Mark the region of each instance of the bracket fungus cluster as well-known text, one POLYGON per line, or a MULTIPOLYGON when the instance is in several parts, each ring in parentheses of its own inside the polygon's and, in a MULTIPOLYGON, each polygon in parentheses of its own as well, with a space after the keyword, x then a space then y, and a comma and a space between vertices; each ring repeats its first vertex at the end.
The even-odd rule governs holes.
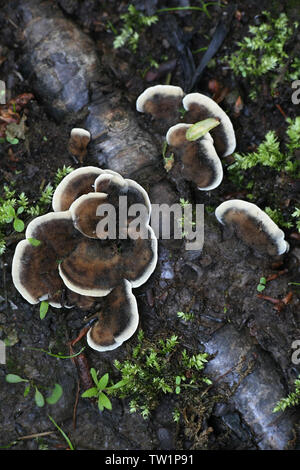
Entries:
POLYGON ((186 180, 194 182, 200 190, 212 190, 219 186, 223 178, 223 170, 220 158, 230 155, 234 151, 236 144, 235 133, 231 121, 223 109, 212 99, 201 93, 192 93, 185 95, 180 87, 169 85, 156 85, 145 90, 138 98, 136 104, 137 111, 151 115, 159 132, 166 134, 166 139, 180 167, 180 171, 186 180), (191 128, 195 129, 196 138, 190 138, 191 128), (192 128, 197 122, 203 129, 192 128))
POLYGON ((97 313, 97 321, 90 329, 87 336, 88 344, 93 348, 100 351, 115 349, 131 336, 138 326, 138 312, 136 300, 131 290, 144 284, 155 269, 157 258, 157 240, 153 231, 149 224, 151 207, 147 192, 133 180, 125 179, 116 172, 89 166, 75 170, 64 178, 55 190, 52 203, 53 212, 37 217, 29 223, 26 232, 26 239, 18 243, 13 259, 12 274, 14 285, 23 297, 33 305, 45 299, 52 306, 58 308, 76 306, 84 309, 100 303, 100 309, 97 313), (97 212, 105 204, 115 209, 117 227, 120 196, 126 196, 128 206, 136 203, 145 206, 146 216, 143 226, 134 238, 130 236, 130 224, 127 218, 125 224, 115 238, 98 230, 98 222, 104 222, 104 211, 97 212), (32 239, 39 242, 33 244, 32 239))
POLYGON ((289 243, 284 239, 285 234, 264 211, 254 204, 243 200, 228 200, 219 205, 215 212, 217 220, 222 224, 231 228, 242 241, 259 252, 272 256, 281 255, 289 250, 289 243))
MULTIPOLYGON (((166 140, 175 158, 175 165, 178 169, 177 174, 182 175, 185 180, 195 183, 200 190, 208 191, 216 188, 221 184, 223 177, 223 170, 220 158, 228 156, 234 152, 236 145, 236 141, 234 129, 230 119, 223 109, 212 99, 201 93, 191 93, 186 95, 180 87, 169 85, 158 85, 148 88, 139 96, 136 102, 137 111, 151 116, 156 132, 166 136, 166 140)), ((272 220, 267 214, 254 204, 240 200, 232 200, 222 203, 216 210, 215 215, 220 223, 230 227, 233 232, 249 246, 260 252, 273 256, 280 255, 288 251, 289 245, 284 238, 284 233, 272 220)))

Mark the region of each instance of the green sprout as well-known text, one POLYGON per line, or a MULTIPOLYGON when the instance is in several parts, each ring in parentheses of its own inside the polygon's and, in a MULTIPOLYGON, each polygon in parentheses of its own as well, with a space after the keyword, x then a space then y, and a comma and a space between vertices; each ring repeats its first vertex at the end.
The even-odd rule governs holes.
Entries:
POLYGON ((138 46, 139 39, 141 34, 145 28, 150 26, 158 21, 158 17, 154 15, 155 16, 146 16, 142 13, 136 9, 134 5, 130 4, 128 7, 128 12, 120 16, 121 20, 123 21, 123 25, 121 29, 121 33, 115 37, 113 44, 114 48, 117 49, 128 45, 130 49, 133 53, 136 53, 138 46))
POLYGON ((99 410, 102 411, 105 409, 112 410, 112 405, 110 400, 107 395, 118 388, 122 387, 126 383, 122 380, 111 386, 108 386, 109 378, 109 373, 104 374, 99 380, 96 370, 91 367, 90 372, 93 380, 95 384, 95 386, 85 391, 81 396, 84 398, 97 398, 98 406, 99 410))
POLYGON ((186 322, 190 322, 194 320, 194 313, 187 313, 180 311, 178 312, 177 313, 177 317, 181 319, 186 322))
POLYGON ((261 277, 258 285, 257 286, 257 290, 258 292, 262 292, 266 287, 266 282, 267 282, 265 277, 261 277))
MULTIPOLYGON (((6 249, 6 237, 10 235, 9 230, 12 224, 14 231, 20 233, 24 231, 27 220, 26 217, 34 217, 42 215, 48 211, 51 204, 54 191, 55 188, 66 175, 73 171, 72 167, 64 165, 62 169, 58 169, 54 178, 54 186, 49 183, 44 189, 40 188, 40 195, 37 201, 32 199, 31 201, 23 191, 18 195, 13 187, 16 183, 15 181, 11 181, 10 186, 4 185, 0 195, 0 256, 4 254, 6 249)), ((39 246, 40 241, 30 237, 29 242, 34 246, 39 246)))
POLYGON ((26 384, 23 395, 25 399, 27 397, 31 389, 35 390, 34 391, 34 401, 38 407, 43 407, 45 404, 45 402, 50 405, 56 404, 61 397, 63 393, 63 389, 60 385, 56 383, 50 395, 46 399, 39 389, 35 382, 29 379, 23 378, 16 374, 6 374, 6 382, 11 384, 15 384, 23 382, 26 384))

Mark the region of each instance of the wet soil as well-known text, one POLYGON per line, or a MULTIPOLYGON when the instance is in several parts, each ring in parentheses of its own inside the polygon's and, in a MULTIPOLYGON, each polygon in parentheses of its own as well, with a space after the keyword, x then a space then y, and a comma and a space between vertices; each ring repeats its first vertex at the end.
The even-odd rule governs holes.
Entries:
MULTIPOLYGON (((223 395, 205 414, 200 431, 209 431, 207 440, 193 429, 193 419, 182 419, 177 426, 171 418, 176 400, 162 397, 160 405, 148 420, 129 412, 128 401, 113 399, 113 410, 100 413, 94 402, 79 398, 74 429, 73 416, 78 387, 77 369, 69 359, 58 359, 29 348, 38 348, 68 354, 67 342, 76 337, 83 326, 86 311, 51 308, 43 321, 39 317, 39 307, 27 304, 13 287, 10 270, 15 244, 12 240, 0 262, 0 340, 9 339, 6 364, 0 366, 0 445, 16 449, 65 448, 66 444, 59 433, 24 440, 18 438, 54 430, 48 414, 64 429, 77 449, 274 449, 299 448, 299 412, 296 408, 279 415, 271 413, 276 401, 289 393, 300 370, 291 360, 293 342, 300 339, 299 291, 288 283, 299 281, 300 243, 290 236, 292 230, 285 231, 291 249, 281 260, 280 268, 273 268, 274 260, 254 253, 234 236, 221 228, 211 210, 229 197, 240 197, 241 191, 229 178, 224 164, 224 179, 220 187, 209 193, 201 192, 187 184, 177 184, 163 168, 161 139, 155 132, 150 121, 135 111, 135 99, 146 87, 165 82, 167 73, 156 78, 157 69, 151 69, 150 58, 161 64, 168 61, 171 83, 185 88, 185 75, 170 33, 170 25, 182 33, 192 52, 208 45, 219 20, 226 19, 226 7, 210 7, 211 18, 199 12, 163 13, 159 22, 141 34, 136 55, 126 48, 114 49, 112 25, 119 31, 121 26, 120 15, 126 11, 126 2, 101 2, 94 0, 58 0, 50 8, 47 2, 15 2, 9 7, 0 1, 0 53, 0 79, 6 82, 8 99, 24 92, 32 92, 36 98, 26 106, 26 139, 15 146, 0 143, 0 186, 15 181, 16 190, 25 192, 32 201, 38 199, 41 186, 53 181, 56 171, 64 165, 81 166, 66 150, 70 131, 74 126, 90 125, 98 131, 111 119, 110 114, 118 112, 114 122, 127 123, 115 144, 115 130, 104 140, 94 140, 83 163, 111 168, 134 178, 148 190, 152 203, 178 202, 180 198, 205 205, 205 236, 203 252, 192 253, 185 250, 184 243, 160 241, 158 266, 147 283, 135 291, 140 315, 140 325, 149 339, 178 335, 183 347, 192 353, 206 350, 216 355, 206 370, 215 383, 212 396, 223 395), (54 102, 46 93, 40 75, 35 72, 34 53, 39 44, 29 46, 22 32, 26 4, 40 4, 52 14, 70 22, 91 41, 99 68, 97 83, 87 87, 87 102, 79 109, 66 109, 64 101, 54 102), (46 395, 56 382, 62 385, 64 393, 58 404, 37 408, 31 394, 23 398, 24 385, 4 382, 8 372, 32 379, 46 395), (268 283, 266 294, 281 299, 292 289, 292 301, 279 313, 271 303, 258 298, 256 288, 261 277, 275 273, 286 268, 285 274, 268 283), (194 313, 194 322, 185 322, 176 316, 179 311, 194 313), (133 140, 145 141, 145 151, 136 150, 133 140), (127 155, 122 161, 116 147, 127 155), (20 12, 19 4, 24 4, 24 11, 20 12), (149 154, 149 161, 145 161, 145 152, 149 154)), ((299 107, 291 103, 291 89, 285 84, 279 87, 279 96, 272 97, 267 87, 257 103, 250 101, 247 81, 236 79, 222 63, 222 58, 236 49, 236 43, 247 34, 248 27, 266 9, 276 14, 285 11, 293 21, 299 19, 293 2, 264 1, 237 2, 237 9, 242 15, 234 14, 229 33, 215 57, 213 66, 206 69, 195 89, 208 94, 210 80, 215 79, 230 90, 221 104, 231 117, 237 135, 237 151, 241 153, 260 143, 268 130, 275 130, 282 139, 286 128, 285 120, 277 105, 292 119, 299 114, 299 107), (244 106, 237 117, 233 111, 237 96, 242 96, 244 106)), ((255 180, 255 203, 261 207, 279 205, 284 211, 299 204, 296 181, 285 179, 273 170, 259 168, 252 171, 249 178, 255 180)), ((129 358, 137 339, 135 335, 118 350, 100 354, 86 347, 85 353, 90 365, 103 374, 109 371, 113 378, 119 378, 112 362, 129 358)), ((143 12, 150 15, 158 8, 186 5, 190 2, 154 1, 133 3, 143 12)), ((201 59, 203 52, 193 54, 196 65, 201 59)), ((77 346, 78 350, 86 344, 84 338, 77 346)))

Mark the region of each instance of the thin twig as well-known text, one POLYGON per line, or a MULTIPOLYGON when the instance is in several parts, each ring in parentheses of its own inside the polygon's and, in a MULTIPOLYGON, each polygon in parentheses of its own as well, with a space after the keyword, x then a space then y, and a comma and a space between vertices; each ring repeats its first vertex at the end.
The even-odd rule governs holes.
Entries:
POLYGON ((80 387, 80 383, 78 378, 77 381, 77 388, 75 401, 73 411, 73 426, 74 432, 76 429, 76 422, 77 408, 79 399, 80 387))
POLYGON ((22 440, 35 438, 44 436, 53 434, 56 432, 52 431, 48 431, 46 432, 36 433, 24 436, 18 438, 18 440, 22 440))

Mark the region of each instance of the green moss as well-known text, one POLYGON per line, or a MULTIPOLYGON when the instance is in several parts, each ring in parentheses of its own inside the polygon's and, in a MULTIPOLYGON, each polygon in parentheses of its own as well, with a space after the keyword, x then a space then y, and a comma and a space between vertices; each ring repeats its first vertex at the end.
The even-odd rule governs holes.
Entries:
POLYGON ((144 29, 150 26, 158 21, 158 16, 146 16, 142 13, 136 9, 134 5, 130 4, 128 7, 128 12, 120 16, 123 23, 120 34, 116 36, 113 44, 115 49, 123 47, 127 45, 134 54, 137 51, 140 35, 144 29))
MULTIPOLYGON (((193 395, 198 394, 212 382, 203 374, 205 366, 209 359, 208 354, 204 353, 189 354, 180 344, 177 336, 173 335, 165 340, 161 339, 151 342, 145 339, 142 329, 138 336, 138 343, 133 351, 132 358, 122 362, 116 361, 114 364, 121 374, 121 379, 124 384, 122 387, 115 390, 113 393, 121 398, 130 398, 130 412, 139 412, 144 418, 148 418, 151 412, 160 403, 162 396, 171 394, 178 397, 179 402, 184 400, 185 395, 188 395, 190 400, 193 395)), ((178 418, 178 405, 175 414, 176 421, 178 418)))
POLYGON ((283 398, 277 402, 276 406, 274 407, 273 412, 283 411, 287 408, 296 406, 300 405, 300 374, 298 378, 299 379, 296 379, 294 383, 295 387, 295 391, 290 393, 287 397, 283 398))
POLYGON ((256 99, 261 89, 261 79, 264 78, 270 85, 273 92, 276 86, 276 78, 279 73, 283 72, 283 79, 290 82, 299 77, 300 63, 298 58, 290 58, 287 49, 287 45, 292 38, 298 26, 298 22, 290 23, 289 19, 285 13, 280 14, 278 18, 273 18, 270 12, 264 11, 263 14, 267 20, 258 26, 253 25, 249 26, 249 36, 246 36, 242 41, 237 43, 239 48, 229 56, 225 57, 225 61, 229 64, 235 75, 246 78, 250 81, 251 90, 250 99, 256 99))
POLYGON ((50 182, 45 188, 41 188, 38 200, 29 199, 27 195, 23 192, 17 194, 14 181, 10 182, 10 186, 4 185, 0 195, 0 256, 3 255, 6 249, 6 236, 9 235, 12 229, 17 232, 23 232, 25 228, 26 218, 39 216, 47 212, 51 204, 54 191, 56 187, 63 178, 73 170, 73 168, 69 166, 65 166, 61 169, 58 169, 55 176, 53 186, 50 182))
POLYGON ((244 174, 240 171, 245 171, 250 169, 259 165, 273 168, 278 171, 282 171, 295 177, 299 176, 299 162, 295 157, 296 150, 300 148, 300 116, 298 116, 294 119, 287 118, 286 142, 284 146, 284 149, 275 132, 272 130, 267 133, 263 142, 258 147, 255 152, 251 152, 246 154, 234 153, 235 162, 227 168, 236 182, 242 181, 244 174))

